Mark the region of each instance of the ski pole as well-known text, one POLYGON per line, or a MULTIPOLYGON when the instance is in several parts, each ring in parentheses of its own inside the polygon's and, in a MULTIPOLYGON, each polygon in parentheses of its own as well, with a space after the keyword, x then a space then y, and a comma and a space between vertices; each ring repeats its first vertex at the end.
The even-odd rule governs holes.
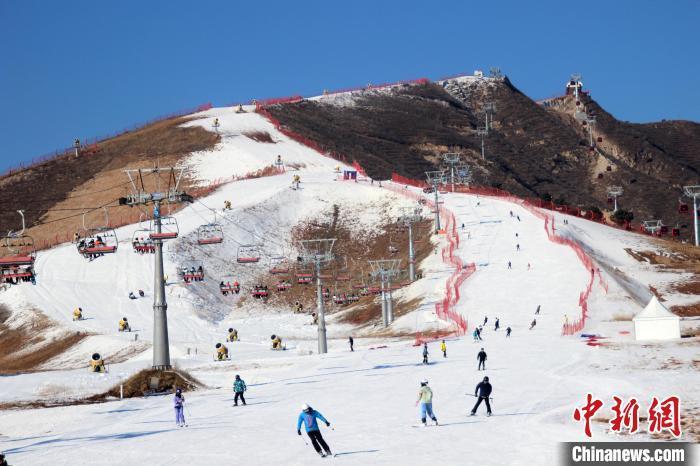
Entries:
POLYGON ((300 435, 300 436, 307 447, 309 445, 307 441, 304 439, 303 435, 300 435))

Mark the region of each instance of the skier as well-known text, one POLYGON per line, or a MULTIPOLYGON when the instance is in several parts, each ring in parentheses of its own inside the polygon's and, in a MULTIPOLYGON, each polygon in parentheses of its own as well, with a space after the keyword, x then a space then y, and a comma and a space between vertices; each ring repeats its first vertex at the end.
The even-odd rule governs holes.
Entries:
POLYGON ((180 388, 177 388, 174 398, 174 406, 176 418, 176 425, 179 427, 184 427, 186 426, 184 414, 184 405, 185 399, 182 393, 180 388))
POLYGON ((522 221, 521 220, 518 214, 516 217, 518 221, 522 221))
POLYGON ((513 213, 511 209, 510 214, 511 219, 513 217, 513 213))
POLYGON ((538 304, 535 314, 535 315, 539 315, 540 313, 541 305, 538 304))
POLYGON ((4 453, 0 453, 0 466, 9 466, 8 464, 4 453))
POLYGON ((73 319, 74 321, 79 320, 83 320, 82 309, 80 306, 73 311, 73 319))
POLYGON ((233 386, 234 396, 234 406, 238 406, 238 401, 239 397, 245 407, 246 403, 244 396, 244 392, 247 391, 247 387, 243 379, 240 378, 240 375, 236 375, 233 386))
POLYGON ((536 319, 533 319, 529 328, 529 330, 532 330, 536 325, 536 319))
POLYGON ((428 385, 428 379, 423 379, 420 383, 421 387, 418 394, 418 398, 416 402, 417 406, 420 402, 421 421, 423 425, 427 427, 426 419, 428 415, 435 423, 435 425, 438 425, 438 422, 433 412, 432 407, 432 399, 433 395, 432 391, 428 385))
POLYGON ((478 340, 480 341, 482 340, 481 333, 481 327, 477 327, 475 331, 476 331, 476 335, 478 340))
POLYGON ((487 358, 487 354, 482 347, 480 351, 477 355, 478 365, 478 370, 485 370, 485 362, 487 358))
POLYGON ((520 247, 519 243, 517 244, 516 245, 516 251, 520 251, 520 247))
POLYGON ((511 331, 512 331, 510 326, 508 326, 506 330, 506 337, 510 337, 511 333, 511 331))
POLYGON ((428 364, 428 350, 427 343, 424 343, 423 350, 422 355, 423 353, 423 364, 428 364))
POLYGON ((128 294, 129 299, 133 300, 137 299, 133 292, 129 292, 129 296, 128 294))
POLYGON ((351 337, 350 335, 348 340, 351 352, 354 352, 354 347, 353 349, 354 344, 354 340, 352 336, 351 337))
POLYGON ((508 269, 512 269, 512 266, 511 261, 508 261, 508 269))
POLYGON ((442 340, 440 347, 440 348, 443 353, 443 357, 445 358, 447 357, 446 352, 447 350, 445 340, 442 340))
POLYGON ((489 377, 484 377, 483 381, 478 384, 475 389, 475 395, 478 399, 471 411, 471 416, 475 415, 478 408, 482 401, 484 401, 486 405, 487 411, 487 415, 491 416, 492 413, 489 401, 489 397, 492 391, 492 387, 489 381, 489 377))
POLYGON ((485 326, 488 320, 488 318, 489 317, 485 316, 484 321, 482 325, 485 326))
POLYGON ((145 295, 144 291, 139 289, 138 292, 138 293, 140 297, 144 297, 145 295))
POLYGON ((479 328, 475 328, 473 332, 473 341, 475 342, 479 340, 478 329, 479 328))
POLYGON ((498 317, 497 316, 495 323, 495 325, 494 330, 497 331, 500 327, 500 321, 498 317))
POLYGON ((301 425, 304 423, 307 434, 311 440, 314 448, 321 457, 325 457, 332 454, 329 447, 321 435, 317 421, 319 419, 324 422, 325 422, 327 427, 330 427, 330 422, 325 419, 321 413, 311 408, 308 404, 304 403, 302 406, 302 411, 298 417, 297 428, 297 432, 301 437, 301 425))

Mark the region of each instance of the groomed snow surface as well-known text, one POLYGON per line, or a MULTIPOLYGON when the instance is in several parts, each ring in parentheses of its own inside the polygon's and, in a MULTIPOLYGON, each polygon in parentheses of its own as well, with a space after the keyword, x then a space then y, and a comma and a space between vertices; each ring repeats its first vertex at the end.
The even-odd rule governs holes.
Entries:
MULTIPOLYGON (((585 330, 610 338, 613 348, 588 346, 578 337, 560 337, 562 322, 579 316, 578 299, 590 276, 571 249, 549 242, 541 220, 513 202, 459 194, 445 195, 445 207, 455 214, 461 239, 458 256, 477 265, 477 272, 462 285, 458 311, 469 320, 470 331, 488 316, 482 342, 473 342, 471 335, 447 339, 447 359, 441 356, 438 343, 430 343, 430 365, 421 365, 421 349, 402 339, 356 338, 355 352, 350 352, 346 340, 356 330, 329 318, 329 354, 316 355, 315 329, 306 316, 247 302, 242 306, 217 292, 218 282, 228 275, 242 282, 267 268, 269 256, 295 254, 289 235, 292 227, 338 205, 342 211, 355 212, 357 232, 380 225, 383 215, 396 215, 400 206, 413 205, 409 198, 371 184, 335 181, 334 167, 339 164, 286 138, 253 112, 238 114, 229 108, 208 110, 192 123, 212 130, 213 119, 219 117, 222 142, 216 150, 191 155, 190 168, 203 182, 243 175, 271 164, 278 155, 300 169, 271 177, 233 182, 176 214, 181 238, 166 244, 166 262, 169 329, 172 361, 208 385, 207 389, 185 394, 188 428, 175 427, 171 395, 78 406, 0 412, 0 450, 5 451, 11 464, 275 464, 315 464, 324 461, 295 432, 301 404, 307 402, 329 419, 334 430, 321 427, 325 437, 341 464, 425 464, 537 465, 556 464, 558 442, 584 440, 583 427, 572 420, 573 408, 583 404, 589 391, 609 403, 613 395, 639 398, 644 406, 652 396, 680 395, 685 409, 700 406, 692 360, 697 354, 697 340, 644 345, 632 341, 632 321, 614 321, 616 314, 632 315, 644 307, 648 282, 674 279, 642 266, 623 251, 623 247, 652 248, 641 237, 573 218, 564 226, 560 215, 554 220, 559 234, 577 239, 594 255, 608 284, 607 292, 596 282, 589 303, 590 320, 585 330), (417 392, 421 378, 429 378, 440 428, 418 428, 417 392), (223 245, 196 247, 196 227, 213 219, 212 209, 217 209, 226 234, 223 245), (486 375, 492 380, 494 416, 487 418, 483 405, 476 417, 469 417, 475 385, 486 375), (202 262, 208 277, 204 283, 185 285, 177 277, 177 268, 190 259, 202 262), (237 245, 263 242, 264 258, 256 267, 235 264, 237 245), (212 362, 213 344, 224 340, 228 326, 238 328, 242 341, 229 344, 231 362, 212 362), (233 407, 231 384, 236 373, 248 383, 247 406, 233 407), (269 334, 283 335, 288 351, 269 351, 269 334), (244 135, 250 131, 267 131, 277 143, 258 143, 244 135), (482 346, 488 354, 487 371, 477 371, 476 354, 482 346), (301 175, 302 190, 290 190, 291 175, 301 175), (231 200, 235 208, 220 214, 224 200, 231 200), (671 357, 682 364, 661 370, 671 357), (514 330, 510 339, 504 336, 508 325, 514 330), (616 280, 624 272, 624 288, 616 280), (501 330, 492 328, 499 317, 501 330)), ((0 378, 0 401, 74 397, 101 392, 150 363, 153 256, 133 253, 129 242, 138 225, 119 228, 119 252, 88 263, 69 244, 39 254, 37 286, 21 285, 0 294, 0 302, 17 311, 11 322, 18 326, 35 307, 60 324, 60 331, 87 331, 93 334, 69 352, 45 363, 48 371, 0 378), (89 355, 98 350, 108 360, 118 354, 125 361, 111 365, 109 374, 90 374, 86 368, 89 355), (139 338, 115 331, 118 319, 127 315, 139 338), (73 323, 70 314, 79 305, 88 319, 73 323), (147 297, 131 301, 126 294, 143 288, 147 297)), ((435 253, 423 262, 424 278, 396 294, 398 299, 422 298, 419 308, 394 322, 397 332, 446 329, 450 323, 437 320, 433 310, 450 273, 435 253)), ((594 440, 617 440, 604 423, 593 423, 594 440)), ((435 236, 436 252, 445 240, 435 236)), ((624 439, 645 440, 646 433, 624 439)))

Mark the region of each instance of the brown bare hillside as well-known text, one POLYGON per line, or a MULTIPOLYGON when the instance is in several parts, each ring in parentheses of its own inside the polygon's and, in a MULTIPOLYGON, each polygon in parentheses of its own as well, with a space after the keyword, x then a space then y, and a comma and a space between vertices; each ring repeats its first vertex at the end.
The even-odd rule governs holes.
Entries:
POLYGON ((267 106, 267 110, 285 127, 319 144, 323 149, 359 162, 373 178, 387 179, 393 171, 405 176, 423 179, 425 170, 434 169, 439 163, 439 154, 448 151, 461 153, 473 168, 475 184, 498 187, 522 196, 548 198, 576 206, 609 209, 606 191, 609 185, 621 185, 626 192, 620 200, 622 208, 634 211, 635 221, 658 219, 671 226, 679 225, 683 237, 688 237, 689 217, 676 214, 682 184, 700 183, 700 124, 689 122, 669 122, 634 124, 618 121, 585 95, 578 104, 597 117, 595 150, 590 150, 587 129, 573 116, 577 107, 573 95, 557 100, 556 105, 541 106, 521 92, 506 78, 501 80, 449 80, 439 83, 400 86, 381 92, 369 91, 356 94, 352 105, 335 105, 332 100, 303 101, 267 106), (485 139, 486 157, 481 159, 481 141, 476 132, 477 128, 484 125, 484 109, 487 101, 496 105, 492 127, 485 139))
MULTIPOLYGON (((113 207, 117 198, 125 194, 128 180, 122 170, 128 167, 151 167, 158 163, 162 165, 174 164, 190 152, 211 148, 218 142, 219 136, 200 127, 180 127, 188 118, 175 118, 158 122, 100 143, 88 151, 83 151, 77 158, 72 154, 67 154, 4 177, 0 181, 0 196, 4 202, 0 217, 0 231, 21 228, 20 219, 15 210, 24 208, 28 226, 36 242, 55 239, 57 234, 68 235, 82 225, 82 210, 111 203, 109 210, 110 220, 115 224, 122 216, 133 215, 127 207, 113 207)), ((104 212, 95 212, 88 215, 87 222, 93 225, 103 225, 104 212)))
POLYGON ((34 312, 30 321, 17 328, 10 328, 6 323, 11 315, 9 310, 0 305, 0 374, 14 374, 33 370, 51 358, 68 350, 85 338, 88 334, 79 332, 73 333, 66 332, 63 336, 47 341, 44 334, 48 329, 52 327, 52 323, 42 314, 38 311, 34 312))

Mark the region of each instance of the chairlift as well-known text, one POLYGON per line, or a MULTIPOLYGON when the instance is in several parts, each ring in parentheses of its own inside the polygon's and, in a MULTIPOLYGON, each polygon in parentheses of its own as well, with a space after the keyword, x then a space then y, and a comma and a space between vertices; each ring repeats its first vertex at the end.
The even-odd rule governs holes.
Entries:
POLYGON ((336 281, 346 282, 351 280, 351 277, 350 277, 348 264, 347 257, 344 257, 344 264, 337 272, 335 278, 336 281))
POLYGON ((83 226, 79 233, 79 240, 77 246, 78 253, 91 260, 106 254, 116 253, 118 246, 118 239, 115 231, 110 225, 107 207, 103 207, 105 215, 105 225, 100 227, 87 228, 85 222, 85 217, 86 213, 83 213, 83 226))
POLYGON ((273 275, 285 275, 289 273, 289 265, 287 259, 283 256, 274 256, 270 258, 270 262, 269 273, 273 275))
POLYGON ((142 254, 147 253, 155 253, 155 245, 150 237, 150 230, 147 228, 141 226, 141 219, 144 215, 142 213, 139 220, 139 229, 135 230, 132 236, 132 246, 135 252, 142 254))
POLYGON ((285 280, 281 280, 276 283, 277 291, 279 292, 283 292, 291 288, 293 286, 292 285, 289 281, 285 280))
POLYGON ((179 234, 179 230, 177 221, 174 217, 170 216, 164 216, 160 218, 161 228, 161 232, 155 232, 155 222, 151 219, 150 226, 151 224, 149 236, 152 240, 168 240, 177 238, 179 234))
POLYGON ((240 286, 239 282, 235 279, 233 275, 228 275, 223 277, 219 285, 220 291, 224 296, 236 294, 240 293, 240 286))
POLYGON ((297 270, 295 274, 296 279, 298 284, 309 284, 313 282, 314 275, 310 269, 302 269, 297 270))
POLYGON ((253 298, 260 299, 264 301, 266 301, 269 296, 269 291, 267 286, 265 285, 255 285, 251 291, 251 295, 253 298))
POLYGON ((258 263, 260 259, 260 246, 252 244, 242 245, 238 246, 237 251, 237 263, 245 264, 254 263, 258 263))
POLYGON ((198 282, 203 281, 205 276, 203 266, 201 261, 186 261, 179 267, 178 272, 181 277, 186 284, 193 282, 198 282))
POLYGON ((687 203, 681 202, 679 199, 678 213, 683 214, 688 214, 689 212, 689 206, 687 203))
POLYGON ((0 243, 0 283, 4 283, 17 284, 28 281, 34 283, 35 278, 34 265, 36 254, 33 238, 25 233, 25 222, 23 210, 18 210, 22 220, 22 230, 18 232, 9 231, 2 239, 0 243))
POLYGON ((219 244, 223 242, 224 236, 222 225, 216 222, 216 212, 212 223, 199 226, 197 230, 197 243, 200 245, 208 245, 219 244))

